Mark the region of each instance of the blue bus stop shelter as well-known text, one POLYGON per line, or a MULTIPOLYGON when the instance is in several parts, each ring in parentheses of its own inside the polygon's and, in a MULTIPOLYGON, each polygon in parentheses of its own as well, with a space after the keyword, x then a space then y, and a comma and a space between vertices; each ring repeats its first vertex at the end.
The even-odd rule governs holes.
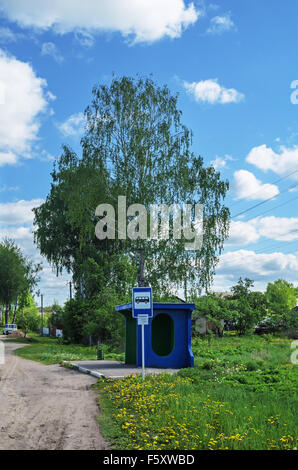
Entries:
MULTIPOLYGON (((153 317, 149 318, 148 325, 144 326, 145 354, 145 367, 177 368, 194 367, 194 359, 191 347, 191 314, 195 307, 194 303, 153 303, 153 317)), ((125 317, 125 363, 141 366, 142 362, 141 327, 137 325, 137 320, 132 317, 132 303, 120 305, 114 308, 125 317)))

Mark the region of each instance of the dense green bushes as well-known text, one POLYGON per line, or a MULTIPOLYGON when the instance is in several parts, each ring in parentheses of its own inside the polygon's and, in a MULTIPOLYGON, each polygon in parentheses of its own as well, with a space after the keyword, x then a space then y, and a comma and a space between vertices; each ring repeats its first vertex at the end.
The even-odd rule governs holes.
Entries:
POLYGON ((247 278, 243 280, 240 278, 237 284, 231 288, 231 294, 223 297, 215 294, 210 294, 194 299, 196 307, 193 317, 196 318, 204 317, 213 324, 213 330, 220 335, 220 321, 224 321, 226 325, 231 325, 233 329, 242 335, 255 331, 256 324, 260 326, 259 332, 271 332, 280 331, 281 329, 298 327, 298 314, 293 309, 296 305, 296 291, 292 284, 282 280, 278 280, 273 283, 269 283, 265 293, 252 290, 254 282, 247 278))
POLYGON ((96 298, 91 299, 86 299, 79 297, 68 301, 65 305, 62 317, 64 338, 75 343, 84 343, 88 342, 88 337, 92 337, 94 341, 99 341, 100 343, 109 344, 120 350, 124 340, 124 320, 121 315, 115 311, 115 305, 122 302, 120 298, 117 302, 117 295, 113 289, 106 289, 102 295, 96 298))

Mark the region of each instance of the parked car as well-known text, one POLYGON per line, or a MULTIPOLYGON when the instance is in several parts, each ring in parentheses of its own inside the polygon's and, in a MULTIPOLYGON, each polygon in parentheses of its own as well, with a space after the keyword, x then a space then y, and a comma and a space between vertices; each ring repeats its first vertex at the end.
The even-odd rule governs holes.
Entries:
POLYGON ((254 327, 254 332, 257 334, 262 334, 273 333, 281 330, 283 325, 275 319, 273 319, 270 317, 266 317, 254 327))
POLYGON ((11 333, 12 333, 17 330, 17 325, 15 324, 6 324, 4 328, 3 329, 3 334, 7 335, 11 333))

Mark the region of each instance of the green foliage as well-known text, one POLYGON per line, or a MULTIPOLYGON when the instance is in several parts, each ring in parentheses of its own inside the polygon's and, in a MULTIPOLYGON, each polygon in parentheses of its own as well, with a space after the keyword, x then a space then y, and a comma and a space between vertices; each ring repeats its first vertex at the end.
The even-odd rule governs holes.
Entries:
POLYGON ((5 304, 5 323, 8 323, 9 313, 12 304, 21 308, 26 305, 26 299, 36 285, 39 279, 38 274, 41 269, 41 265, 37 264, 36 265, 28 258, 23 255, 19 247, 17 247, 13 240, 5 239, 0 245, 0 304, 5 304))
POLYGON ((57 301, 54 300, 54 302, 52 306, 48 307, 48 322, 49 328, 53 328, 54 326, 59 329, 63 329, 63 307, 60 306, 57 301))
POLYGON ((41 318, 38 309, 34 303, 35 302, 31 302, 31 305, 19 310, 17 313, 16 319, 18 327, 18 329, 20 329, 25 333, 25 337, 30 331, 35 331, 39 328, 41 327, 41 318))
POLYGON ((194 300, 196 305, 196 309, 193 315, 194 320, 196 318, 205 317, 208 321, 213 323, 218 335, 222 335, 223 331, 221 321, 228 321, 231 317, 231 311, 228 307, 226 299, 214 294, 209 294, 198 298, 194 300))
MULTIPOLYGON (((97 350, 95 345, 91 347, 79 345, 61 343, 61 338, 54 338, 35 336, 34 334, 30 334, 30 338, 18 338, 5 341, 15 341, 21 343, 26 343, 29 345, 15 351, 15 354, 23 358, 40 362, 44 364, 56 364, 62 361, 71 361, 96 360, 97 356, 97 350)), ((116 353, 107 346, 103 346, 105 358, 113 360, 122 361, 124 360, 124 354, 116 353)))
POLYGON ((223 203, 229 186, 212 167, 204 168, 202 159, 191 152, 192 134, 181 122, 181 112, 177 107, 177 96, 172 96, 168 88, 159 86, 150 78, 114 77, 109 87, 102 85, 94 88, 92 104, 86 109, 87 124, 85 136, 82 140, 82 157, 77 156, 68 146, 63 146, 63 153, 55 164, 52 174, 52 186, 44 204, 34 210, 35 240, 43 256, 60 272, 65 268, 68 272, 72 272, 76 295, 75 301, 67 303, 64 313, 60 319, 67 337, 73 341, 82 341, 83 337, 91 334, 107 340, 119 341, 122 325, 113 312, 115 304, 130 293, 133 285, 145 283, 153 286, 155 295, 160 296, 170 291, 170 286, 186 283, 195 290, 209 286, 225 239, 228 234, 229 212, 223 203), (151 204, 204 204, 204 243, 201 249, 193 252, 185 250, 185 240, 122 240, 117 236, 115 240, 99 240, 95 235, 96 216, 95 209, 101 202, 115 206, 120 195, 126 197, 127 208, 131 203, 142 203, 149 213, 151 204))
MULTIPOLYGON (((194 287, 205 287, 210 284, 218 257, 228 233, 229 210, 223 205, 229 182, 220 180, 220 174, 212 167, 204 168, 202 158, 194 156, 190 149, 192 137, 190 132, 181 122, 181 111, 177 109, 177 96, 172 96, 168 88, 159 86, 150 78, 114 77, 110 86, 101 85, 94 88, 92 104, 86 109, 87 124, 85 136, 82 140, 82 157, 80 158, 66 146, 52 174, 53 184, 44 204, 35 210, 35 239, 43 255, 60 271, 64 268, 72 272, 77 292, 81 295, 90 297, 89 287, 93 290, 94 284, 89 275, 89 268, 96 268, 98 275, 101 268, 102 283, 113 278, 116 289, 123 280, 114 279, 114 267, 124 254, 127 258, 126 262, 135 265, 134 284, 138 270, 138 282, 144 281, 155 288, 155 293, 168 290, 171 283, 182 284, 187 277, 188 284, 194 287), (94 232, 96 220, 95 209, 101 203, 115 204, 119 195, 126 196, 128 206, 133 203, 142 203, 148 211, 151 204, 196 203, 204 205, 204 243, 201 250, 191 253, 184 249, 184 240, 176 240, 172 244, 165 240, 118 240, 97 240, 94 232), (90 266, 90 258, 97 266, 90 266)), ((128 284, 131 279, 128 273, 128 284)))
POLYGON ((92 316, 89 319, 84 328, 85 335, 90 335, 95 337, 102 343, 112 344, 116 349, 120 349, 123 345, 125 333, 124 328, 124 322, 122 317, 119 313, 115 311, 115 305, 122 303, 124 303, 124 299, 121 300, 114 289, 107 289, 98 297, 92 316))
POLYGON ((77 343, 86 342, 88 336, 92 336, 94 340, 98 340, 102 343, 112 344, 119 349, 123 346, 124 336, 124 323, 122 317, 115 310, 116 303, 123 303, 124 299, 119 298, 119 294, 112 288, 105 288, 101 294, 91 299, 86 299, 79 297, 66 302, 62 316, 62 321, 64 338, 72 342, 77 343))
POLYGON ((54 168, 52 174, 53 184, 44 204, 34 210, 35 215, 34 224, 36 228, 34 234, 35 240, 41 252, 47 259, 57 269, 57 273, 62 272, 63 268, 72 273, 75 285, 79 293, 82 294, 84 277, 83 267, 89 258, 97 258, 103 250, 106 256, 113 251, 113 244, 106 241, 101 242, 94 236, 95 218, 94 213, 96 206, 102 202, 110 202, 107 187, 107 176, 100 166, 94 161, 88 165, 82 161, 68 148, 64 147, 64 151, 54 168))
POLYGON ((237 284, 231 288, 233 296, 229 299, 229 303, 232 313, 235 318, 235 326, 241 335, 253 330, 251 329, 266 315, 267 309, 267 304, 265 295, 260 292, 252 292, 251 289, 254 285, 253 281, 247 278, 243 280, 240 278, 237 284))
POLYGON ((237 284, 231 288, 232 296, 221 297, 220 295, 210 294, 194 299, 196 307, 193 317, 196 318, 204 317, 213 324, 218 335, 222 335, 222 328, 221 324, 222 320, 226 322, 232 321, 236 330, 241 334, 249 333, 261 319, 265 317, 268 308, 266 298, 263 293, 249 290, 253 287, 253 281, 246 278, 244 281, 240 278, 237 284))
POLYGON ((63 315, 63 330, 64 338, 72 342, 77 343, 82 342, 85 335, 84 332, 84 328, 87 323, 90 316, 90 308, 92 312, 93 310, 89 300, 84 299, 79 297, 78 298, 69 300, 65 303, 63 315))
POLYGON ((297 445, 297 431, 296 420, 297 396, 296 392, 298 376, 296 366, 290 363, 290 341, 276 336, 263 337, 227 335, 223 338, 214 337, 211 346, 204 339, 196 338, 192 345, 195 357, 195 367, 180 370, 178 374, 163 374, 144 378, 132 376, 121 380, 99 380, 95 387, 98 391, 102 414, 99 420, 104 433, 113 448, 121 449, 170 450, 189 450, 193 449, 208 450, 270 450, 277 449, 284 450, 295 449, 297 445))
POLYGON ((297 302, 296 297, 297 297, 296 290, 292 284, 284 280, 280 279, 272 283, 269 283, 266 290, 266 297, 268 302, 270 313, 273 318, 273 321, 287 327, 297 326, 297 315, 292 312, 293 308, 295 307, 297 302))

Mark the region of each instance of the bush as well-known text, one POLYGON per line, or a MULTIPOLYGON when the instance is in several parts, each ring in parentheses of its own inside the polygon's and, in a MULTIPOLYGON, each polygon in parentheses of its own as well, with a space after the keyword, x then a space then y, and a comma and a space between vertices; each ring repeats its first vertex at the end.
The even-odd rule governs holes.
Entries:
POLYGON ((84 328, 89 319, 90 315, 90 305, 88 301, 83 298, 78 297, 78 298, 69 300, 65 305, 62 319, 63 323, 63 331, 65 339, 75 343, 82 343, 84 336, 84 328))
POLYGON ((245 364, 247 370, 250 371, 254 371, 260 369, 262 365, 262 362, 260 361, 250 361, 245 364))
POLYGON ((25 307, 22 311, 18 311, 17 316, 17 322, 18 328, 22 330, 24 333, 26 338, 27 333, 31 331, 36 331, 40 326, 41 319, 37 309, 35 305, 31 307, 25 307))
POLYGON ((201 368, 206 370, 210 370, 216 367, 217 365, 217 361, 215 360, 210 359, 210 360, 203 361, 200 366, 201 368))
POLYGON ((62 318, 63 324, 63 330, 65 339, 75 343, 89 344, 88 338, 92 336, 95 342, 98 340, 102 343, 107 344, 112 344, 114 349, 118 349, 120 353, 120 346, 124 340, 124 319, 119 313, 115 311, 115 305, 121 303, 112 289, 106 289, 98 298, 88 299, 78 297, 66 302, 62 318))

